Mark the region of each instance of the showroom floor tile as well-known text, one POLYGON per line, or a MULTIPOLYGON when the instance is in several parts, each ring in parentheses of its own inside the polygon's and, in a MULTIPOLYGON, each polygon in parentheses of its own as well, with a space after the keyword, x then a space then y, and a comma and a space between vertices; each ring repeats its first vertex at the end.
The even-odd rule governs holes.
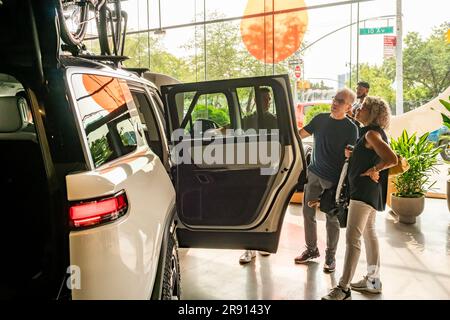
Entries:
MULTIPOLYGON (((304 249, 303 222, 301 214, 301 205, 290 205, 284 221, 278 252, 267 257, 258 256, 248 265, 240 265, 238 260, 243 251, 237 250, 180 249, 180 254, 182 277, 182 299, 212 299, 247 300, 254 299, 277 300, 320 299, 339 279, 342 268, 345 249, 345 229, 341 229, 341 233, 337 256, 337 268, 334 274, 323 274, 324 251, 326 242, 324 214, 318 214, 318 244, 321 256, 318 260, 307 265, 295 265, 293 259, 304 249)), ((450 299, 450 213, 447 208, 446 200, 434 199, 427 199, 424 212, 413 226, 401 224, 388 210, 377 215, 377 230, 380 242, 381 262, 381 279, 383 283, 383 293, 379 295, 364 295, 353 291, 352 296, 353 300, 370 299, 450 299)), ((364 248, 353 280, 358 280, 364 273, 366 265, 364 248)))

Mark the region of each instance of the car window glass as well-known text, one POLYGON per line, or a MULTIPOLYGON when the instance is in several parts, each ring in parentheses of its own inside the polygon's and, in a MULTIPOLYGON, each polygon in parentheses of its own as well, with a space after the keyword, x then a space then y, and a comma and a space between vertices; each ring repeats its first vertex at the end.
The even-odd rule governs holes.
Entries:
POLYGON ((87 139, 87 143, 95 166, 96 167, 136 150, 138 143, 138 135, 140 122, 138 115, 130 115, 130 108, 132 111, 135 107, 129 88, 124 80, 111 77, 88 74, 74 74, 72 77, 72 83, 75 95, 76 104, 87 139))
POLYGON ((117 123, 116 128, 118 132, 121 139, 122 145, 128 147, 136 147, 137 145, 136 136, 131 119, 130 120, 129 118, 117 123))
POLYGON ((154 113, 156 109, 153 100, 148 99, 148 96, 144 92, 140 91, 134 91, 133 89, 132 93, 133 99, 138 110, 141 121, 145 127, 145 134, 147 141, 148 146, 161 158, 163 157, 162 148, 160 133, 158 129, 158 123, 154 113))
POLYGON ((176 94, 176 99, 178 102, 181 95, 183 103, 183 112, 182 119, 180 116, 180 125, 184 128, 186 133, 194 134, 193 133, 201 134, 207 130, 225 127, 233 129, 233 127, 230 122, 230 112, 227 98, 224 93, 217 93, 199 94, 195 92, 186 92, 176 94), (186 121, 185 127, 183 125, 183 121, 186 121))
POLYGON ((240 107, 241 122, 243 130, 253 129, 257 130, 262 129, 272 130, 278 128, 278 122, 276 110, 274 102, 274 97, 272 89, 269 87, 257 87, 257 91, 255 91, 255 87, 242 87, 236 89, 240 107), (257 107, 257 103, 259 104, 259 108, 257 107), (259 93, 257 96, 255 92, 259 93))
POLYGON ((159 95, 153 92, 150 92, 150 95, 152 99, 157 107, 157 111, 161 117, 162 118, 164 118, 164 113, 165 113, 163 104, 161 99, 159 95))

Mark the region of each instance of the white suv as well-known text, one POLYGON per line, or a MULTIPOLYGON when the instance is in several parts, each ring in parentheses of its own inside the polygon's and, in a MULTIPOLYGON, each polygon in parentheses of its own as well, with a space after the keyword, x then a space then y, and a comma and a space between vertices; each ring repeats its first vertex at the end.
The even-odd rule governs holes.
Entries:
MULTIPOLYGON (((180 298, 180 272, 177 247, 254 249, 276 253, 285 210, 306 163, 296 127, 294 109, 287 76, 261 77, 163 86, 159 88, 139 74, 78 57, 53 55, 53 43, 43 43, 40 48, 0 52, 0 144, 3 151, 0 157, 0 193, 2 197, 2 231, 0 235, 1 265, 0 298, 36 297, 56 299, 165 299, 180 298), (278 130, 246 131, 242 126, 256 96, 256 114, 260 121, 263 114, 261 88, 272 94, 271 112, 277 116, 278 130)), ((10 16, 0 10, 0 18, 6 19, 10 16)), ((40 31, 52 26, 42 23, 40 31)))

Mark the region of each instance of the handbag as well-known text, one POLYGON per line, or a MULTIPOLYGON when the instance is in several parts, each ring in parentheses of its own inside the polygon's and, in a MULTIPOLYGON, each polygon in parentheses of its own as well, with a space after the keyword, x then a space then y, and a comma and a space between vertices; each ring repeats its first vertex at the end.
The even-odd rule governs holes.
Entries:
POLYGON ((341 228, 345 228, 347 225, 348 207, 350 199, 348 184, 347 174, 348 166, 348 158, 345 162, 341 172, 340 178, 338 184, 330 188, 323 191, 320 197, 320 210, 331 216, 337 216, 339 223, 341 228))
POLYGON ((333 209, 332 210, 329 214, 332 216, 336 215, 337 217, 341 228, 346 228, 347 224, 348 210, 348 205, 344 206, 339 205, 333 209))
POLYGON ((408 162, 405 158, 400 155, 397 154, 397 165, 396 165, 393 167, 389 168, 389 176, 396 176, 402 174, 407 171, 410 167, 409 163, 408 162))
POLYGON ((349 199, 345 197, 345 198, 340 201, 336 201, 336 188, 332 187, 323 191, 320 197, 320 210, 330 216, 337 216, 339 223, 341 228, 345 228, 347 224, 348 209, 349 199))

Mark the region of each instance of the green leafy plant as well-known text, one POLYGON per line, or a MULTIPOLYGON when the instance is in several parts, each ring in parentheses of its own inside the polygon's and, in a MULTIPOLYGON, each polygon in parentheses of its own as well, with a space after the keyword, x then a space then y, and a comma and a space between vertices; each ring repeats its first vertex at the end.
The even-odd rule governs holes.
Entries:
POLYGON ((224 126, 230 123, 230 119, 229 117, 228 110, 224 108, 218 108, 211 105, 206 106, 204 105, 196 105, 192 113, 192 120, 194 121, 201 118, 215 121, 219 126, 224 126))
POLYGON ((93 157, 95 167, 97 167, 106 162, 107 160, 112 154, 113 153, 105 135, 102 136, 102 137, 98 139, 93 141, 90 145, 90 150, 93 157))
MULTIPOLYGON (((441 112, 441 115, 443 120, 443 124, 449 129, 450 129, 450 118, 445 114, 441 112)), ((442 100, 444 99, 439 99, 440 103, 445 107, 448 112, 450 112, 450 97, 449 95, 448 101, 442 100)), ((448 143, 444 143, 442 147, 441 154, 444 153, 443 157, 445 161, 446 160, 447 160, 445 156, 447 153, 449 149, 446 149, 450 147, 450 146, 448 143)), ((450 178, 450 167, 448 170, 448 175, 450 178)))
MULTIPOLYGON (((443 113, 441 113, 442 118, 445 126, 450 129, 450 118, 446 115, 443 113)), ((449 97, 449 101, 446 101, 442 99, 439 99, 440 103, 450 112, 450 95, 449 97)))
POLYGON ((409 170, 394 178, 393 182, 397 190, 395 196, 413 198, 422 196, 429 190, 431 190, 436 181, 432 182, 430 180, 432 174, 438 172, 435 166, 437 163, 437 157, 441 150, 441 147, 435 147, 434 143, 427 140, 429 133, 424 134, 417 139, 416 133, 409 136, 405 129, 397 140, 391 139, 391 148, 399 155, 403 156, 408 162, 410 167, 409 170))

